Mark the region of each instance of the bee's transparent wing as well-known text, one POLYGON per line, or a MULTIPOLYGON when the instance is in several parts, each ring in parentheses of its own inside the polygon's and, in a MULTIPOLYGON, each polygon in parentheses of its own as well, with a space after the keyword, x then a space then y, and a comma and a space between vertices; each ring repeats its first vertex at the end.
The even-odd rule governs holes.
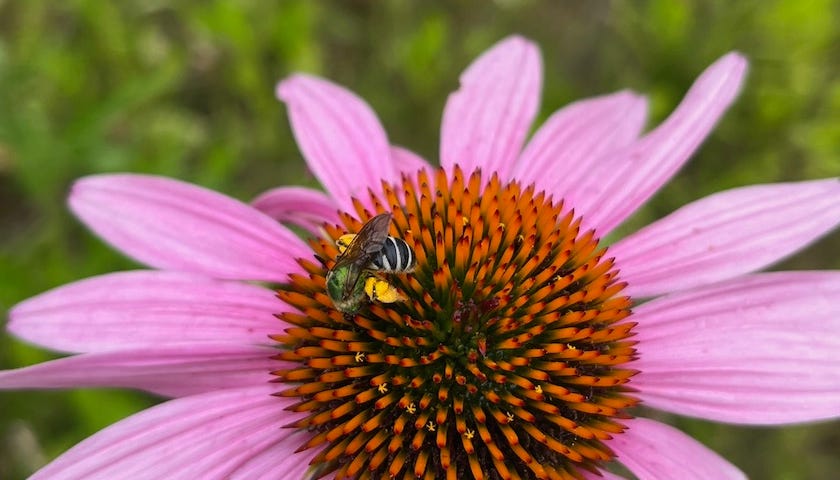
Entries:
POLYGON ((384 213, 374 217, 364 224, 343 253, 337 259, 333 270, 346 269, 347 273, 343 287, 343 298, 349 298, 353 295, 357 284, 362 274, 376 254, 381 251, 388 236, 388 231, 392 216, 390 213, 384 213))

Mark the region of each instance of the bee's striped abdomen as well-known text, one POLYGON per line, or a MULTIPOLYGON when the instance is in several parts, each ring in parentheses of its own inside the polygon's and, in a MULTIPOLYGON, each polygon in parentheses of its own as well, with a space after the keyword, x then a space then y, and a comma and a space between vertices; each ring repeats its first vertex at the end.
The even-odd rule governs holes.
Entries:
POLYGON ((385 272, 402 273, 407 273, 413 271, 416 265, 416 258, 413 251, 405 241, 401 239, 390 236, 385 241, 383 248, 377 256, 371 262, 375 269, 385 272))

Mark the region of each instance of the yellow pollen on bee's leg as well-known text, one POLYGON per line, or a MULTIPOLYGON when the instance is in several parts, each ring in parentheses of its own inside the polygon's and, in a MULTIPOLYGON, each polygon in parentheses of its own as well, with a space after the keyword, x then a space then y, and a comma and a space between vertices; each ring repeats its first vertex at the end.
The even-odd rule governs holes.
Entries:
POLYGON ((386 281, 374 276, 370 276, 365 281, 364 291, 367 294, 371 301, 377 301, 383 303, 394 303, 405 299, 398 289, 393 286, 386 281))

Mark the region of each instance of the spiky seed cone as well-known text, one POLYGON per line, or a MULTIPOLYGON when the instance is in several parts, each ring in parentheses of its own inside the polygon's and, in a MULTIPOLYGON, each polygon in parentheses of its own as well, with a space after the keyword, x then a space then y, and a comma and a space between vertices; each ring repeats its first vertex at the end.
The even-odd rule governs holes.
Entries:
POLYGON ((356 201, 358 220, 342 213, 343 226, 325 225, 329 238, 311 241, 317 259, 299 259, 309 276, 294 275, 277 295, 300 312, 278 315, 293 326, 273 337, 286 348, 276 358, 300 365, 274 372, 287 387, 277 395, 300 398, 291 410, 307 414, 289 427, 312 431, 312 439, 300 448, 322 448, 312 463, 319 477, 335 471, 336 478, 527 479, 580 478, 583 470, 595 471, 613 455, 602 441, 622 432, 626 409, 637 403, 626 384, 635 372, 626 365, 635 358, 629 297, 620 295, 624 285, 592 231, 580 232, 581 219, 542 192, 514 183, 502 185, 495 175, 485 182, 478 171, 467 178, 457 168, 449 179, 441 170, 431 180, 424 171, 396 186, 384 185, 382 197, 370 193, 375 212, 367 211, 356 201), (325 275, 338 253, 333 240, 348 232, 357 232, 365 220, 385 211, 393 213, 390 234, 406 240, 418 257, 414 274, 389 276, 387 280, 403 294, 406 300, 390 304, 368 303, 354 316, 336 311, 325 292, 325 275))

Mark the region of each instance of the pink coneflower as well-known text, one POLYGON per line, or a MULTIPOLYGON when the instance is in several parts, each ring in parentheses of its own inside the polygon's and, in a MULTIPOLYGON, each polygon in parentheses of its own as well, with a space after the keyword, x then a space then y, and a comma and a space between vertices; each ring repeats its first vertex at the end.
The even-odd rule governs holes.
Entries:
POLYGON ((35 474, 35 478, 406 478, 509 479, 609 477, 604 464, 615 459, 640 478, 743 478, 738 469, 679 430, 637 415, 636 404, 711 420, 754 425, 784 424, 835 418, 840 414, 840 275, 835 272, 754 273, 812 242, 840 222, 840 183, 837 179, 736 188, 701 199, 606 248, 600 241, 640 206, 681 167, 737 95, 747 64, 740 55, 728 54, 706 69, 668 120, 640 138, 646 114, 645 99, 629 91, 581 101, 558 111, 526 142, 539 102, 542 63, 535 45, 513 36, 480 56, 461 77, 461 88, 449 97, 443 117, 439 170, 403 148, 392 146, 371 109, 353 94, 322 79, 297 74, 279 84, 300 149, 329 194, 298 188, 279 188, 261 196, 250 206, 208 190, 166 178, 129 174, 91 176, 75 183, 68 203, 77 216, 114 247, 156 270, 112 273, 61 287, 21 303, 12 310, 8 329, 20 338, 73 356, 0 374, 0 389, 125 386, 176 398, 128 418, 87 439, 35 474), (394 303, 365 300, 356 314, 338 312, 325 291, 325 277, 339 254, 334 240, 384 211, 393 215, 389 233, 414 248, 418 265, 412 273, 383 275, 402 297, 394 303), (314 234, 307 243, 279 222, 300 225, 314 234))

